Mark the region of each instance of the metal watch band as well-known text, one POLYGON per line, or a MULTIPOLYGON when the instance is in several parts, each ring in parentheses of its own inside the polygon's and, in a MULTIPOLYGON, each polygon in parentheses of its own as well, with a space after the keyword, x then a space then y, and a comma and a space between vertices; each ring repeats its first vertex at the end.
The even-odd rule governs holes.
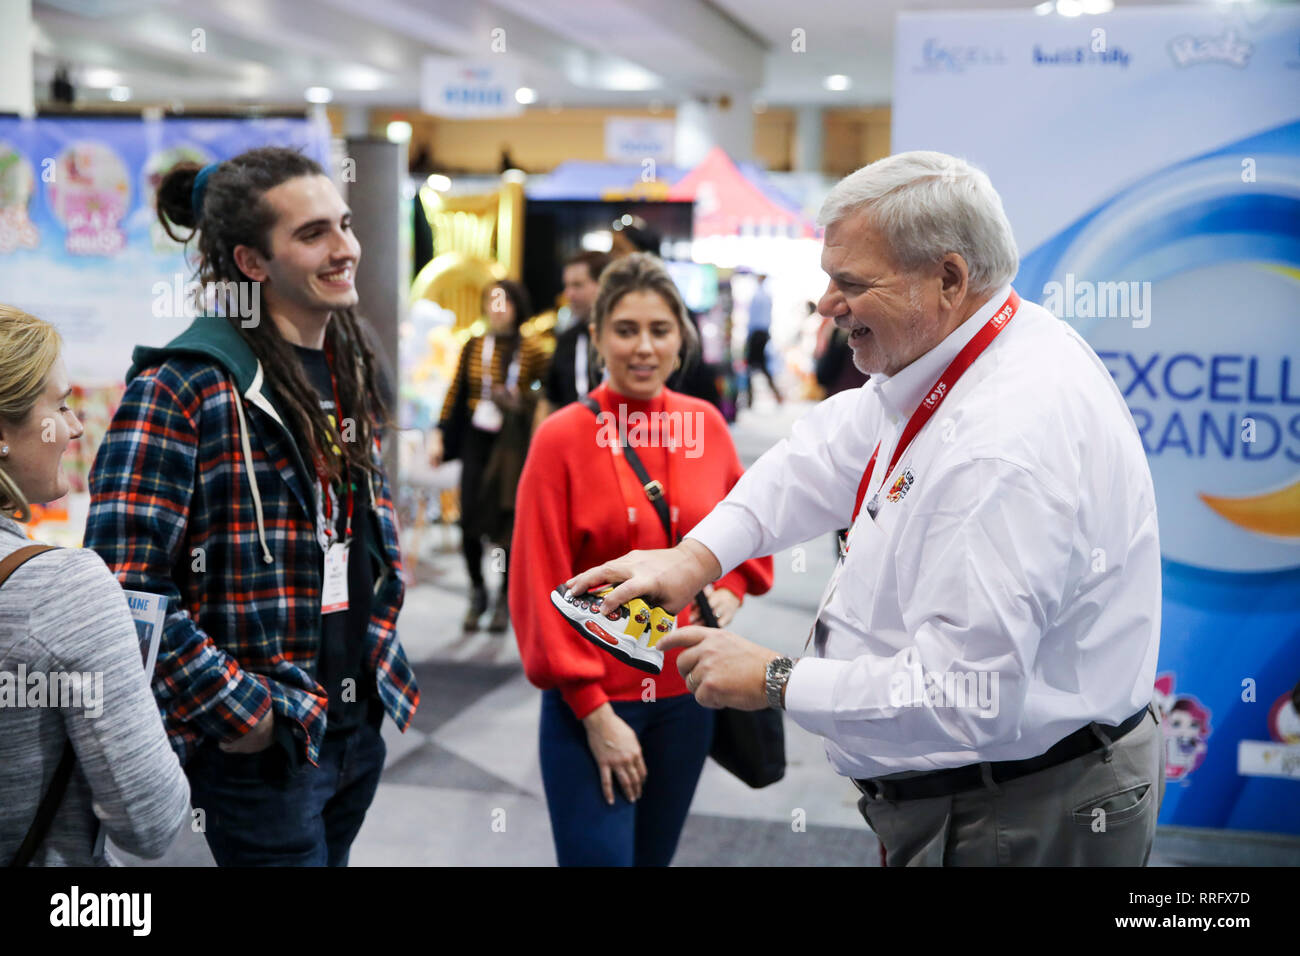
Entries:
POLYGON ((779 710, 783 709, 782 693, 793 669, 794 663, 790 657, 781 657, 770 661, 767 666, 766 671, 765 687, 767 700, 770 708, 779 710))

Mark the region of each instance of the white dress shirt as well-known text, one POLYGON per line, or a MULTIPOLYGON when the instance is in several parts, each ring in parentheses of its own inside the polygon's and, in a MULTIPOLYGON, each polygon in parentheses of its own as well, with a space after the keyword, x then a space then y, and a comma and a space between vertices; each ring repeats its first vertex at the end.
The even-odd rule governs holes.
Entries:
POLYGON ((798 660, 786 689, 786 710, 799 725, 824 737, 828 758, 840 774, 860 778, 1033 757, 1090 721, 1116 725, 1150 702, 1155 674, 1161 607, 1160 560, 1153 485, 1137 430, 1113 379, 1088 345, 1068 325, 1028 300, 959 380, 889 474, 886 469, 907 420, 953 358, 1008 298, 1007 285, 929 353, 891 377, 873 374, 867 384, 821 403, 753 466, 711 514, 688 534, 712 550, 725 573, 751 557, 770 554, 849 523, 859 482, 877 440, 881 442, 873 479, 822 613, 817 655, 798 660), (880 509, 873 521, 866 505, 878 491, 880 509))

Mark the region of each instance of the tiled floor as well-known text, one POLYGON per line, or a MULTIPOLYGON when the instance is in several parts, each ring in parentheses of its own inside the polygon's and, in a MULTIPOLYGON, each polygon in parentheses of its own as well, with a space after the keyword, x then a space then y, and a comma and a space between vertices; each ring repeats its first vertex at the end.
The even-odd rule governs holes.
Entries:
MULTIPOLYGON (((465 573, 458 554, 436 549, 436 535, 426 539, 399 623, 400 636, 418 675, 423 700, 413 726, 404 736, 387 723, 388 762, 378 793, 352 851, 352 865, 555 865, 537 758, 539 694, 523 677, 513 636, 461 635, 457 626, 464 608, 465 573)), ((787 720, 788 771, 784 781, 753 792, 711 762, 706 765, 676 857, 676 865, 877 865, 879 845, 856 811, 856 790, 828 768, 819 740, 787 720)), ((834 559, 833 543, 829 539, 777 556, 776 586, 769 595, 745 604, 732 627, 735 631, 774 649, 798 655, 834 559)), ((743 458, 749 462, 786 431, 800 409, 789 405, 762 418, 745 416, 735 435, 743 458)), ((153 865, 212 865, 202 837, 185 830, 165 858, 153 865)))

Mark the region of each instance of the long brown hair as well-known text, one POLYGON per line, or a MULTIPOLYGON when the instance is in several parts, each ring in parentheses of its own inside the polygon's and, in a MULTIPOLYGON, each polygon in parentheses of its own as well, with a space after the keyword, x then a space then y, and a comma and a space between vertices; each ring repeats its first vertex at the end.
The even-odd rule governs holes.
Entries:
MULTIPOLYGON (((267 191, 295 177, 323 175, 321 165, 297 151, 278 146, 252 149, 219 164, 208 174, 196 204, 193 188, 201 167, 192 163, 177 164, 163 178, 158 188, 157 216, 167 234, 185 245, 197 237, 196 279, 203 288, 226 282, 251 282, 234 261, 234 249, 239 245, 248 245, 270 259, 269 236, 276 214, 264 197, 267 191), (176 226, 188 231, 177 235, 176 226)), ((370 457, 377 429, 391 425, 376 373, 379 364, 353 309, 336 310, 326 332, 326 344, 331 350, 342 409, 336 410, 342 428, 343 408, 356 415, 357 441, 339 443, 343 450, 341 458, 335 451, 334 433, 290 343, 283 338, 274 322, 260 322, 248 328, 236 317, 228 318, 259 360, 266 382, 274 392, 292 432, 307 441, 311 454, 323 462, 332 479, 342 474, 344 464, 363 473, 378 473, 370 457)))

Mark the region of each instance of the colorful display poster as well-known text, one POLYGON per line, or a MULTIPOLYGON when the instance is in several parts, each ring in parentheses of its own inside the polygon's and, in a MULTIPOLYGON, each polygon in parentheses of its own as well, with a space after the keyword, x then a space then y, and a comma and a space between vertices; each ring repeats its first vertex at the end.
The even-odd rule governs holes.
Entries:
POLYGON ((893 149, 935 149, 963 156, 987 171, 1002 196, 1023 257, 1016 288, 1076 327, 1097 351, 1125 396, 1146 449, 1157 492, 1165 580, 1161 644, 1154 698, 1163 714, 1168 785, 1160 820, 1164 824, 1300 835, 1300 416, 1300 95, 1300 9, 1255 5, 1134 9, 1074 18, 1021 12, 901 16, 897 29, 893 149))
POLYGON ((78 544, 85 515, 85 482, 95 451, 117 405, 135 344, 162 345, 184 329, 196 313, 189 287, 194 273, 180 246, 165 234, 155 216, 155 193, 162 176, 181 160, 202 163, 225 159, 255 146, 278 145, 299 148, 324 165, 329 159, 329 128, 304 119, 185 119, 0 117, 0 300, 53 323, 64 337, 64 355, 74 387, 74 403, 87 431, 69 450, 64 461, 72 479, 73 495, 48 507, 35 509, 40 536, 55 543, 78 544))

